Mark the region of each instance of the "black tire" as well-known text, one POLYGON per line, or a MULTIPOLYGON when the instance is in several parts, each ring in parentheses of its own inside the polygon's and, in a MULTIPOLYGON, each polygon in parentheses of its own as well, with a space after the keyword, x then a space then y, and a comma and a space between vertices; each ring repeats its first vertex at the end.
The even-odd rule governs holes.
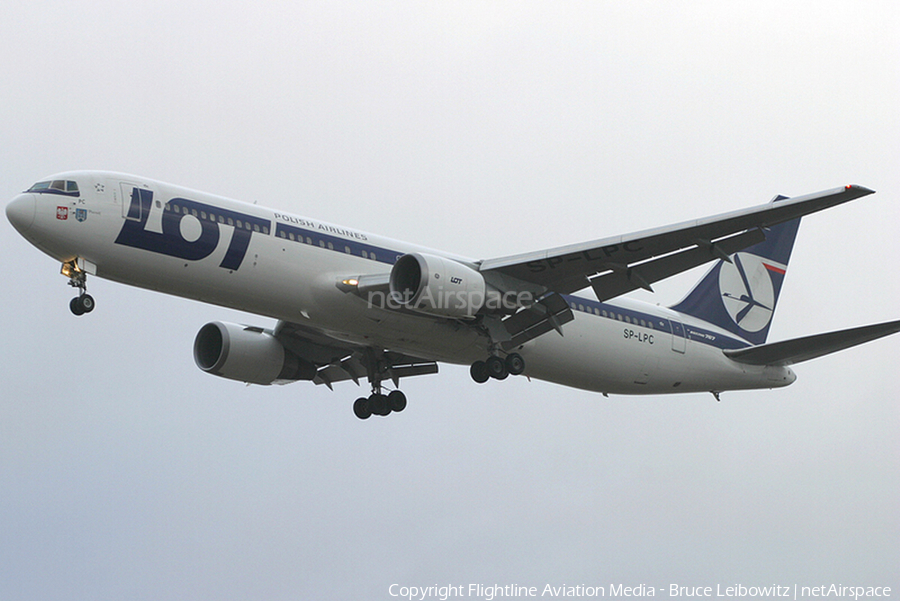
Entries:
POLYGON ((369 405, 370 405, 372 414, 382 416, 386 416, 390 414, 391 410, 386 395, 376 393, 369 396, 369 405))
POLYGON ((83 294, 77 299, 82 308, 84 313, 88 313, 94 310, 96 304, 92 296, 88 294, 83 294))
POLYGON ((399 390, 393 390, 387 396, 388 405, 393 412, 401 412, 407 407, 407 400, 405 394, 399 390))
POLYGON ((499 380, 503 380, 507 378, 509 374, 509 372, 503 360, 499 357, 495 356, 490 356, 486 362, 486 367, 487 371, 491 377, 499 380))
POLYGON ((510 375, 519 375, 523 373, 525 369, 525 362, 522 356, 517 353, 510 353, 505 360, 505 365, 510 375))
POLYGON ((369 418, 372 414, 369 402, 367 398, 362 397, 357 399, 354 403, 353 408, 354 414, 360 419, 364 420, 369 418))
POLYGON ((475 361, 470 368, 470 374, 473 380, 477 383, 482 384, 488 381, 491 378, 484 361, 475 361))
POLYGON ((80 297, 74 297, 70 302, 69 306, 71 311, 74 315, 79 316, 83 315, 85 311, 84 310, 80 302, 80 297))

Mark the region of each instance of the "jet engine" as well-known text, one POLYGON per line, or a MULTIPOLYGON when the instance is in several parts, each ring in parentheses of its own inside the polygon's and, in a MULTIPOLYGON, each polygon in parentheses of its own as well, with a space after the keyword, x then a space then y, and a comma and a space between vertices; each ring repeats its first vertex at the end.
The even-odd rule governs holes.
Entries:
POLYGON ((401 256, 394 265, 390 274, 389 285, 392 300, 407 309, 442 317, 459 318, 473 317, 485 304, 487 286, 482 275, 478 272, 454 260, 421 253, 413 253, 401 256))
POLYGON ((260 328, 220 322, 211 322, 202 327, 195 338, 193 352, 196 365, 201 369, 214 375, 243 382, 265 385, 303 380, 311 380, 315 377, 317 369, 315 365, 300 358, 284 347, 271 332, 260 328))

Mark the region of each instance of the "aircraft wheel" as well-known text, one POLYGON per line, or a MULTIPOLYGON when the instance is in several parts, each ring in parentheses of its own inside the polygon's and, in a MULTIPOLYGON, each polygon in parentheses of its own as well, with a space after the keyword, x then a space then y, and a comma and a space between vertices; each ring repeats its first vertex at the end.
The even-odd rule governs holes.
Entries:
POLYGON ((525 368, 525 362, 522 356, 517 353, 510 353, 505 360, 505 366, 510 375, 519 375, 523 373, 525 368))
POLYGON ((390 415, 391 409, 388 402, 387 396, 379 393, 373 393, 369 398, 369 402, 372 414, 382 416, 390 415))
POLYGON ((399 390, 394 390, 387 395, 387 400, 389 408, 394 412, 401 412, 407 407, 407 400, 405 394, 399 390))
POLYGON ((470 375, 475 382, 481 384, 487 382, 491 375, 488 372, 486 364, 484 361, 475 361, 470 368, 470 375))
POLYGON ((88 313, 92 311, 95 307, 95 301, 91 295, 87 294, 83 294, 77 299, 82 308, 84 313, 88 313))
POLYGON ((85 312, 80 302, 80 297, 76 297, 71 299, 69 307, 71 311, 74 315, 79 316, 83 315, 85 312))
POLYGON ((496 356, 490 356, 486 362, 486 369, 490 377, 500 380, 506 379, 508 377, 509 373, 503 359, 496 356))
POLYGON ((367 398, 362 397, 357 399, 354 403, 353 408, 354 414, 360 419, 364 420, 369 418, 372 414, 369 401, 367 398))

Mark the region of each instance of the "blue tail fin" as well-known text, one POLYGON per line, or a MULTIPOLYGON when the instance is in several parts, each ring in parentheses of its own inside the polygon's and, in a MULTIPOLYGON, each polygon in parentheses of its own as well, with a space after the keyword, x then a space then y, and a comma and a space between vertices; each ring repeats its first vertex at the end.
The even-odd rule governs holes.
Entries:
MULTIPOLYGON (((718 261, 704 277, 681 302, 671 308, 676 311, 699 318, 734 333, 754 345, 765 343, 772 318, 784 280, 787 267, 800 222, 800 218, 765 229, 766 240, 731 256, 731 262, 718 261)), ((786 198, 779 196, 773 202, 786 198)))

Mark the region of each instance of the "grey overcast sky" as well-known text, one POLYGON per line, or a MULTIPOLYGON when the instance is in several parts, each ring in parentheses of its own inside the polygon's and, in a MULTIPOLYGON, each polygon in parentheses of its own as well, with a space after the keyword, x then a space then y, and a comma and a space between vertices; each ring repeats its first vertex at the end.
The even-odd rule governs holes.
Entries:
MULTIPOLYGON (((403 414, 360 422, 350 412, 357 387, 248 387, 206 375, 194 366, 190 350, 196 330, 215 318, 271 326, 271 321, 94 279, 97 311, 79 319, 68 312, 69 289, 55 262, 32 247, 1 219, 0 252, 6 285, 0 358, 0 600, 389 599, 389 585, 480 584, 820 585, 900 586, 900 416, 897 336, 799 366, 797 383, 778 391, 643 398, 609 397, 519 378, 477 386, 460 366, 404 383, 411 405, 403 414)), ((49 173, 86 167, 135 173, 471 256, 487 258, 639 230, 850 183, 872 187, 877 194, 804 220, 770 341, 899 318, 900 201, 900 5, 893 1, 757 2, 218 2, 77 0, 70 2, 5 2, 0 11, 0 197, 5 201, 49 173)), ((693 271, 659 285, 653 302, 674 304, 701 274, 693 271)))

